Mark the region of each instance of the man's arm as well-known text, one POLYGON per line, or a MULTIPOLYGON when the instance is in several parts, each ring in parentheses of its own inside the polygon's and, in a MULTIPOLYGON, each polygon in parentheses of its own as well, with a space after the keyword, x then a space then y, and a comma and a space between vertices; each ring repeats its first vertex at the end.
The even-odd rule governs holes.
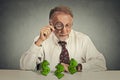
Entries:
POLYGON ((35 69, 37 64, 40 63, 40 58, 42 61, 44 57, 44 53, 43 50, 44 52, 43 47, 43 42, 48 38, 52 31, 54 31, 54 30, 53 26, 48 25, 48 26, 43 27, 40 31, 40 35, 36 38, 35 39, 31 47, 26 53, 21 56, 20 63, 20 68, 26 70, 34 70, 35 69))
POLYGON ((85 51, 87 52, 85 53, 86 59, 85 58, 86 62, 84 63, 82 63, 82 71, 103 71, 107 69, 106 66, 106 62, 104 56, 97 50, 89 37, 88 36, 85 42, 86 47, 85 51))
POLYGON ((36 64, 40 63, 40 59, 38 58, 41 58, 41 62, 44 56, 43 54, 43 50, 42 46, 37 46, 35 43, 37 38, 38 38, 37 36, 29 50, 26 52, 24 52, 26 53, 22 55, 20 61, 20 68, 24 70, 34 70, 36 68, 36 64))

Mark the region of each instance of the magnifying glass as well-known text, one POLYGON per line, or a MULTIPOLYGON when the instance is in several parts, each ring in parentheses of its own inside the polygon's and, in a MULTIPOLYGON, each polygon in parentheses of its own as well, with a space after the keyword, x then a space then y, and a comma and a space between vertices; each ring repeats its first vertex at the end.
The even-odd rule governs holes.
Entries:
POLYGON ((57 22, 54 24, 54 28, 58 30, 62 30, 64 27, 64 26, 62 22, 57 22))

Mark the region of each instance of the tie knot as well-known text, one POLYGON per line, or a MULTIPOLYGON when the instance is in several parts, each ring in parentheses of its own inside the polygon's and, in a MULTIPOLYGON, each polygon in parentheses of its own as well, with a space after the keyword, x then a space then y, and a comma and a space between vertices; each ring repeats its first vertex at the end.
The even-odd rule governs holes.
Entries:
POLYGON ((67 43, 64 41, 59 41, 58 44, 60 44, 63 48, 67 43))

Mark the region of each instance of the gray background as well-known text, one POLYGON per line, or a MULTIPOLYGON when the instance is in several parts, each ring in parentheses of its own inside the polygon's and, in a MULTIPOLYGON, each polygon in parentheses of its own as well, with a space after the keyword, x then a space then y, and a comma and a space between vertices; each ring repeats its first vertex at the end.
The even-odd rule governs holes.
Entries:
POLYGON ((107 63, 108 70, 109 69, 120 69, 120 62, 119 64, 120 58, 119 59, 120 53, 120 35, 119 37, 120 31, 120 1, 116 0, 10 0, 0 0, 0 69, 19 69, 19 61, 21 56, 31 45, 33 41, 33 40, 39 33, 40 28, 47 25, 49 20, 48 21, 48 17, 50 9, 58 5, 64 5, 68 6, 72 9, 74 16, 74 24, 73 29, 84 33, 90 36, 90 37, 98 50, 105 56, 107 63))

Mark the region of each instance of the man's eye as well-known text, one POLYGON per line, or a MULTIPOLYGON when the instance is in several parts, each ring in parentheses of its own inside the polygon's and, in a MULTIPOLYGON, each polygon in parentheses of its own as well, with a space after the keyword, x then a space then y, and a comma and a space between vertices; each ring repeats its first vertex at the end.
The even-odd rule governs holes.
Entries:
POLYGON ((59 24, 56 26, 60 27, 63 25, 59 24))
POLYGON ((70 27, 70 24, 66 24, 66 27, 70 27))
POLYGON ((59 23, 56 24, 56 26, 61 27, 63 27, 63 24, 59 22, 59 23))
POLYGON ((57 29, 59 30, 63 29, 64 26, 62 22, 56 22, 54 26, 56 30, 57 29))

